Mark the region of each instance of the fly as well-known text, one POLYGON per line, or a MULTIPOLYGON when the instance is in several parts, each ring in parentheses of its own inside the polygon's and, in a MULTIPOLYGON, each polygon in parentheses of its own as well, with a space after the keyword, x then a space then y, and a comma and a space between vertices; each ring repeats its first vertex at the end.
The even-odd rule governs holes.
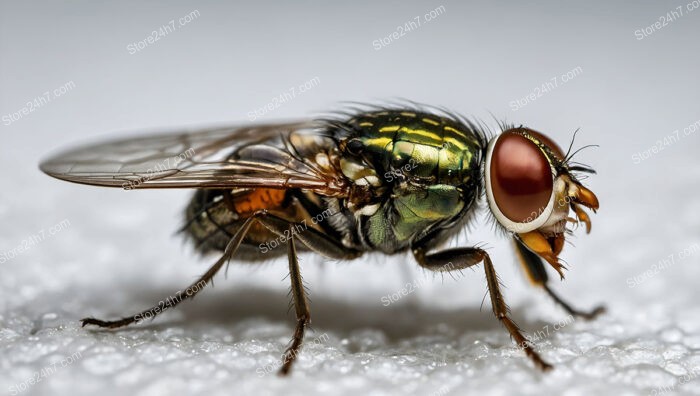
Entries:
MULTIPOLYGON (((297 326, 282 359, 280 374, 288 374, 299 352, 311 315, 296 252, 309 250, 332 259, 351 260, 373 251, 391 255, 409 251, 421 267, 434 271, 457 271, 480 264, 484 269, 493 313, 538 369, 547 370, 553 367, 542 359, 511 318, 489 253, 479 247, 440 249, 441 245, 464 228, 476 210, 476 202, 484 196, 495 224, 512 238, 519 260, 532 283, 541 287, 570 314, 589 319, 604 311, 601 306, 589 312, 576 310, 550 290, 545 264, 550 266, 563 278, 564 267, 559 258, 571 225, 584 224, 588 233, 592 224, 583 207, 596 211, 599 206, 596 195, 581 184, 577 175, 595 171, 572 160, 571 146, 567 154, 547 136, 527 127, 502 124, 497 135, 459 116, 430 108, 363 107, 330 119, 238 126, 125 139, 72 149, 49 159, 39 166, 48 175, 72 182, 131 190, 147 188, 190 188, 197 189, 185 212, 183 232, 202 253, 217 252, 222 255, 207 272, 170 302, 170 308, 199 293, 231 258, 253 261, 287 255, 297 326)), ((82 324, 108 328, 121 328, 162 311, 152 308, 122 319, 107 321, 90 317, 82 320, 82 324)))

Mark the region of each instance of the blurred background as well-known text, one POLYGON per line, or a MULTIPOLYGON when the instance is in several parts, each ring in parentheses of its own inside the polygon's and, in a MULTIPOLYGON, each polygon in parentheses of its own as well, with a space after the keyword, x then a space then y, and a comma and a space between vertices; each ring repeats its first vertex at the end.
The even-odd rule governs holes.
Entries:
POLYGON ((669 2, 480 2, 435 1, 239 3, 170 1, 134 2, 49 1, 0 3, 0 224, 0 394, 168 394, 176 391, 188 394, 425 394, 605 394, 700 394, 700 313, 697 280, 700 275, 700 167, 697 153, 700 142, 700 2, 684 0, 669 2), (335 264, 310 255, 302 256, 303 273, 311 291, 313 328, 291 378, 281 379, 273 375, 293 329, 293 312, 287 312, 287 265, 283 259, 260 265, 234 265, 198 298, 132 329, 111 332, 80 329, 80 317, 116 318, 133 314, 183 289, 217 258, 199 256, 175 234, 192 191, 127 191, 75 185, 52 179, 38 171, 39 161, 59 148, 121 135, 191 127, 306 118, 343 108, 343 101, 381 103, 400 98, 446 107, 495 128, 500 120, 543 131, 565 148, 578 128, 575 147, 597 143, 576 156, 599 172, 584 182, 602 201, 589 236, 580 228, 562 255, 570 267, 565 282, 554 279, 554 289, 581 309, 605 302, 609 313, 594 322, 574 321, 521 274, 508 241, 494 233, 482 210, 472 227, 450 245, 487 243, 515 318, 556 371, 543 375, 517 350, 490 310, 482 268, 443 278, 419 269, 410 256, 368 256, 350 263, 335 264), (383 301, 409 284, 416 290, 387 305, 383 301))

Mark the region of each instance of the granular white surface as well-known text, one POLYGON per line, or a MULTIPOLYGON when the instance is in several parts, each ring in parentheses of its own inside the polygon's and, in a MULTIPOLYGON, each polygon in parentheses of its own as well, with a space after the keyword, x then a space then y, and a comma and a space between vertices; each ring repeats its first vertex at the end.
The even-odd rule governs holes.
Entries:
POLYGON ((200 3, 102 5, 79 3, 0 6, 0 103, 2 116, 16 111, 35 96, 73 80, 75 89, 10 125, 1 125, 0 254, 10 252, 44 229, 44 239, 0 265, 0 394, 153 395, 179 394, 236 395, 437 395, 490 394, 495 395, 700 394, 700 291, 699 131, 685 137, 682 130, 700 119, 697 43, 700 9, 639 41, 633 31, 656 21, 671 5, 539 5, 520 10, 505 6, 444 3, 446 14, 376 52, 371 40, 390 34, 396 25, 439 6, 422 4, 354 6, 348 4, 259 7, 200 3), (576 157, 600 172, 584 181, 602 201, 589 236, 580 228, 562 255, 570 268, 563 283, 551 275, 555 290, 578 308, 589 308, 604 302, 609 312, 593 322, 573 321, 541 291, 530 286, 518 270, 509 243, 493 233, 482 211, 473 228, 450 245, 487 243, 515 319, 555 369, 545 375, 534 368, 491 313, 482 267, 443 277, 422 271, 410 256, 367 256, 349 263, 335 263, 305 254, 300 259, 310 292, 313 328, 290 378, 274 375, 293 330, 293 312, 289 310, 287 267, 283 259, 256 266, 235 264, 200 295, 154 320, 113 332, 79 327, 81 317, 115 318, 133 314, 183 289, 217 258, 200 258, 174 234, 190 191, 125 191, 85 187, 53 180, 39 172, 36 165, 49 151, 85 140, 104 138, 105 132, 246 120, 248 111, 265 105, 271 97, 316 75, 322 83, 258 121, 311 115, 342 100, 403 97, 448 107, 488 121, 493 116, 542 130, 566 147, 575 128, 581 127, 576 146, 599 144, 601 148, 584 150, 576 157), (196 6, 202 17, 135 55, 124 48, 166 21, 189 13, 196 6), (534 87, 579 65, 581 75, 514 112, 508 102, 531 92, 534 87), (637 163, 632 159, 678 129, 683 137, 637 163), (411 282, 416 290, 387 305, 386 300, 411 282))

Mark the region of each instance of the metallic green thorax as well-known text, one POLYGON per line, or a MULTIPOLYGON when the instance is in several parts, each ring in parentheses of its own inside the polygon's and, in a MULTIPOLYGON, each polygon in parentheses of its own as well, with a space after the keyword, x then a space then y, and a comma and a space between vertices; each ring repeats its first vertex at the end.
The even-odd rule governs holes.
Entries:
POLYGON ((365 168, 360 172, 348 165, 343 167, 343 172, 358 183, 372 186, 382 198, 376 205, 376 211, 364 210, 358 225, 364 241, 372 247, 391 252, 404 248, 418 241, 432 231, 450 225, 470 207, 476 196, 480 180, 480 168, 484 139, 480 132, 458 120, 427 113, 395 110, 359 114, 346 122, 350 133, 342 146, 348 155, 354 155, 365 168), (373 171, 368 177, 368 168, 373 171))

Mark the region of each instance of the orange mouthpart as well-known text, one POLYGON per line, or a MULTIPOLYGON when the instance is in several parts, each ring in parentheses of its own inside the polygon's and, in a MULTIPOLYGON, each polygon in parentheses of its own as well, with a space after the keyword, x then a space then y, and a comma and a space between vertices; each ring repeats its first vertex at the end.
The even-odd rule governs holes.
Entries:
POLYGON ((599 202, 597 196, 590 190, 577 183, 576 185, 577 189, 576 196, 573 197, 570 204, 571 208, 575 213, 577 217, 577 221, 585 224, 587 233, 590 233, 591 229, 591 221, 589 215, 585 212, 581 206, 584 206, 591 209, 595 213, 599 207, 599 202))
POLYGON ((578 189, 578 193, 574 200, 574 201, 591 209, 595 212, 599 207, 599 203, 598 199, 594 193, 590 190, 586 188, 579 184, 577 185, 578 189))

